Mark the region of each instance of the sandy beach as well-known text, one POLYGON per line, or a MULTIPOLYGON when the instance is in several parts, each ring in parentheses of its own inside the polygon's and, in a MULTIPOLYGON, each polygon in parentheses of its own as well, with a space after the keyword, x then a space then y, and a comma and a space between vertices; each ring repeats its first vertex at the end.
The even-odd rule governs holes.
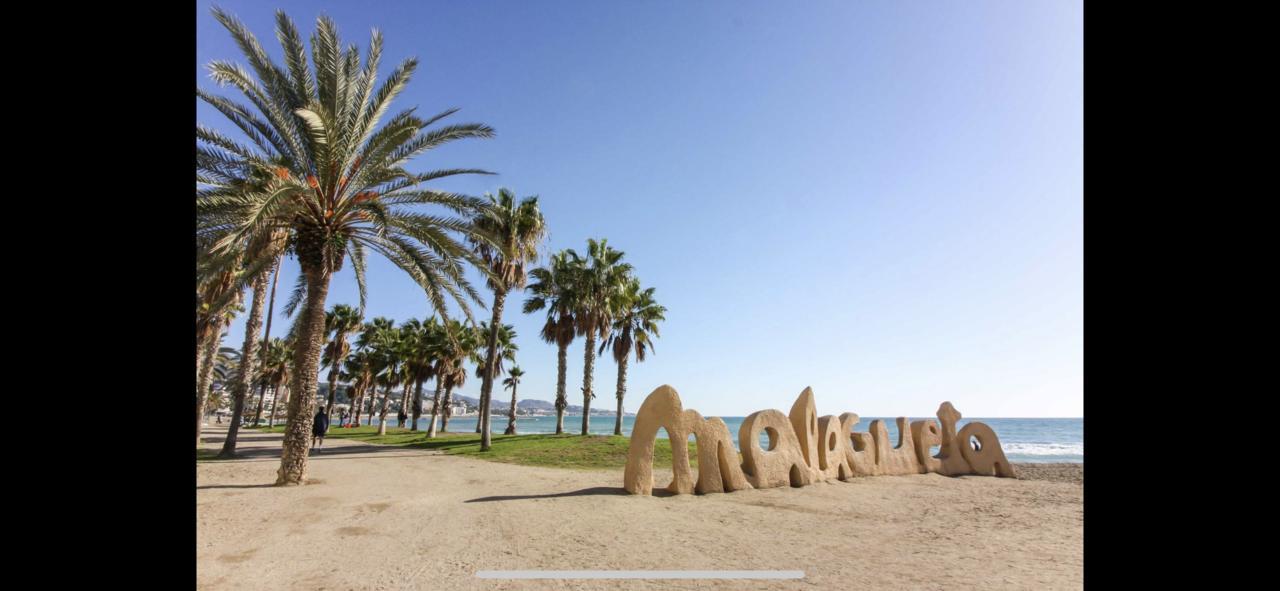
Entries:
MULTIPOLYGON (((197 581, 199 589, 650 589, 683 588, 800 589, 814 586, 925 589, 1021 588, 1080 588, 1083 584, 1083 465, 1020 465, 1020 479, 926 475, 863 478, 796 489, 786 488, 698 496, 642 497, 623 494, 621 470, 583 471, 501 464, 425 451, 330 439, 309 464, 310 485, 290 488, 271 487, 279 459, 280 435, 241 431, 239 447, 244 459, 197 463, 197 581), (803 570, 805 579, 788 581, 500 581, 476 579, 476 570, 693 569, 803 570)), ((203 448, 218 449, 226 426, 210 424, 205 433, 203 448)), ((659 472, 658 485, 665 485, 670 475, 659 472)))

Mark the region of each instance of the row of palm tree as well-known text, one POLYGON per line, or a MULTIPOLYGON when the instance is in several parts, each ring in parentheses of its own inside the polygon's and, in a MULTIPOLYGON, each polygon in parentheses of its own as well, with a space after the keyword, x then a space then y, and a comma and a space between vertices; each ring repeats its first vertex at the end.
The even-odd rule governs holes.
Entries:
MULTIPOLYGON (((514 330, 501 321, 508 293, 526 287, 527 268, 535 263, 547 230, 536 196, 519 199, 508 188, 480 199, 425 186, 451 176, 493 173, 473 167, 411 172, 408 167, 427 151, 456 140, 493 137, 493 129, 480 123, 440 125, 456 108, 422 119, 412 107, 391 115, 390 106, 416 72, 417 59, 404 60, 378 83, 383 37, 375 30, 363 59, 355 45, 343 48, 334 21, 321 15, 307 49, 291 18, 277 11, 275 28, 285 63, 276 64, 240 20, 215 7, 212 14, 229 31, 249 65, 217 60, 207 65, 213 81, 242 94, 245 103, 198 89, 195 94, 241 132, 239 140, 197 123, 197 444, 209 386, 213 355, 246 290, 252 293, 238 373, 232 384, 233 430, 238 428, 247 394, 259 385, 259 418, 266 387, 287 388, 287 418, 277 485, 300 484, 305 478, 310 430, 322 367, 329 367, 327 412, 332 412, 339 378, 348 376, 358 414, 368 401, 370 422, 380 390, 379 427, 383 433, 394 390, 400 388, 400 409, 412 408, 416 430, 424 381, 437 381, 429 436, 435 435, 435 409, 447 409, 451 392, 465 381, 464 360, 479 365, 481 451, 490 450, 490 405, 494 381, 503 373, 504 360, 514 362, 514 330), (362 322, 366 299, 365 269, 370 252, 388 259, 423 289, 433 317, 396 326, 388 318, 362 322), (282 257, 295 257, 301 269, 286 311, 296 317, 287 338, 270 340, 270 324, 282 257), (349 260, 359 291, 359 305, 325 308, 332 276, 349 260), (477 269, 493 293, 488 306, 464 273, 477 269), (490 310, 490 321, 476 323, 472 306, 490 310), (451 303, 464 318, 450 318, 451 303), (265 318, 267 334, 257 337, 265 318)), ((587 433, 595 356, 612 345, 618 365, 619 434, 626 361, 632 352, 643 361, 663 312, 641 289, 618 251, 591 239, 586 258, 569 249, 552 257, 551 266, 536 271, 525 311, 549 309, 543 337, 561 347, 557 395, 558 433, 563 426, 565 348, 577 336, 585 337, 583 434, 587 433)), ((223 455, 234 454, 234 431, 224 443, 223 455)), ((522 372, 513 372, 506 383, 515 393, 522 372)))
MULTIPOLYGON (((350 384, 348 391, 355 424, 365 415, 370 426, 376 413, 379 421, 379 434, 385 434, 388 414, 394 404, 399 411, 397 415, 398 427, 403 428, 407 420, 410 430, 417 431, 422 409, 423 385, 434 378, 436 385, 427 437, 432 438, 437 434, 437 419, 441 420, 440 432, 447 432, 454 389, 464 385, 467 377, 464 361, 475 363, 477 376, 482 376, 483 366, 480 344, 489 332, 488 324, 470 327, 457 320, 440 321, 433 317, 424 322, 412 318, 397 327, 391 319, 379 317, 363 325, 355 343, 355 349, 345 356, 326 359, 328 365, 343 368, 335 375, 350 384), (401 388, 399 403, 392 398, 397 387, 401 388), (379 404, 379 388, 383 394, 379 404)), ((507 324, 498 332, 498 359, 513 360, 516 349, 514 328, 507 324)), ((331 404, 336 393, 336 384, 329 393, 331 404)), ((330 347, 340 338, 335 331, 330 347)), ((497 372, 503 372, 502 365, 498 363, 497 372)))

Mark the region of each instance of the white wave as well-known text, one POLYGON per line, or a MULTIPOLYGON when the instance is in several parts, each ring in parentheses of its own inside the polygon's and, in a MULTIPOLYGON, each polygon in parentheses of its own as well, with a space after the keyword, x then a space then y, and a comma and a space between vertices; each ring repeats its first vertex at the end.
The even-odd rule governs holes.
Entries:
POLYGON ((1006 454, 1035 455, 1073 455, 1084 456, 1084 443, 1014 443, 1002 443, 1002 448, 1006 454))

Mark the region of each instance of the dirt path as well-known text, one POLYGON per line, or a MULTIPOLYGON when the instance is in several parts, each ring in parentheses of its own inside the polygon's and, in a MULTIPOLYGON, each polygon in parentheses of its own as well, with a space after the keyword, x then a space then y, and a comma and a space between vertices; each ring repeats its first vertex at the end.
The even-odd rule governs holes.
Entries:
MULTIPOLYGON (((500 464, 424 451, 332 440, 309 463, 310 485, 290 488, 273 487, 281 436, 241 431, 239 447, 245 459, 197 463, 197 585, 202 589, 644 589, 675 588, 808 589, 814 586, 925 589, 972 588, 1080 588, 1083 584, 1083 485, 1069 483, 929 475, 866 478, 811 486, 699 496, 641 497, 622 494, 621 471, 579 471, 500 464), (803 569, 806 578, 798 581, 498 581, 475 579, 476 570, 803 569)), ((218 449, 226 431, 217 424, 207 427, 204 447, 218 449)))

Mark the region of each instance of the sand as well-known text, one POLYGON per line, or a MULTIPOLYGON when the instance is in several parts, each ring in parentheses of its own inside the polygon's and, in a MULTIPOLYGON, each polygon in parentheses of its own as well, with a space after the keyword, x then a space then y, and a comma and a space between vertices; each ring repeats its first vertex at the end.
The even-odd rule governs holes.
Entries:
MULTIPOLYGON (((849 587, 923 589, 1019 588, 1080 588, 1083 584, 1083 469, 1061 464, 1022 470, 1036 480, 926 475, 872 477, 810 486, 696 496, 644 497, 622 494, 622 470, 586 471, 510 465, 444 455, 439 452, 370 445, 332 439, 309 463, 310 485, 288 488, 271 487, 278 464, 280 436, 241 431, 242 460, 197 463, 197 580, 199 589, 667 589, 671 588, 796 589, 849 587), (786 581, 624 580, 500 581, 476 579, 476 570, 802 569, 805 579, 786 581)), ((217 424, 207 427, 204 447, 218 448, 226 431, 217 424)), ((665 485, 671 474, 658 470, 658 485, 665 485)))

